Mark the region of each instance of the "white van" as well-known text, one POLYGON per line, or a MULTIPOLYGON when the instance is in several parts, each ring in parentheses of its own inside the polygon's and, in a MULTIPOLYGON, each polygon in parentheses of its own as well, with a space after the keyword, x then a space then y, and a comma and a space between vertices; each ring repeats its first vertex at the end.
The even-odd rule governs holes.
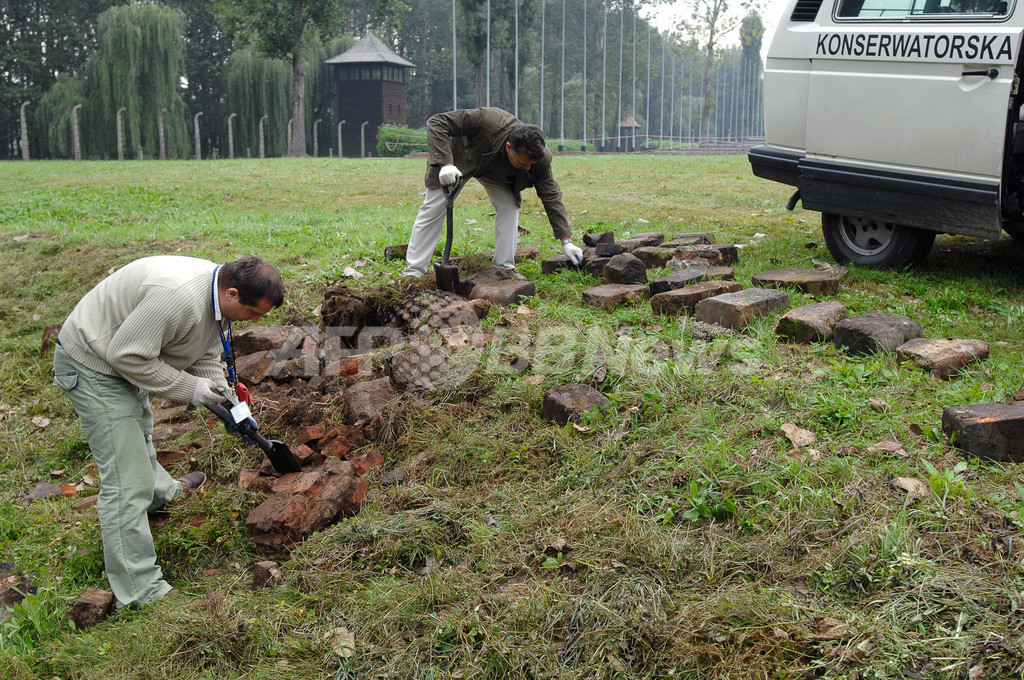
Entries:
POLYGON ((793 0, 770 45, 764 76, 766 143, 748 152, 753 174, 798 188, 787 208, 800 201, 805 209, 821 211, 824 238, 835 260, 877 267, 901 267, 922 261, 938 233, 952 233, 997 240, 1005 233, 1024 238, 1024 127, 1021 123, 1020 56, 1024 9, 1011 0, 793 0))

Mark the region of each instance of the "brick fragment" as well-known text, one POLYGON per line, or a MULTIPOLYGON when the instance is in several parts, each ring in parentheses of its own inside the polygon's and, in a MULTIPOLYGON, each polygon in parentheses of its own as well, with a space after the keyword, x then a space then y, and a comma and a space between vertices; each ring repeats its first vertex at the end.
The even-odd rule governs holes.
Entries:
POLYGON ((870 312, 862 315, 845 319, 837 323, 834 329, 833 340, 836 347, 852 355, 865 355, 880 351, 892 351, 909 340, 920 337, 922 333, 922 326, 907 316, 880 312, 870 312))
POLYGON ((732 293, 723 294, 700 301, 696 308, 696 318, 700 321, 734 329, 744 328, 757 318, 766 314, 787 308, 789 304, 788 294, 783 290, 751 288, 732 293))
POLYGON ((897 357, 903 361, 910 361, 920 368, 928 371, 935 377, 947 380, 957 375, 964 366, 987 359, 989 354, 989 344, 979 340, 957 339, 936 339, 914 338, 896 348, 897 357))
POLYGON ((847 317, 847 308, 836 300, 806 305, 787 311, 778 321, 775 328, 775 333, 780 336, 789 340, 800 343, 806 343, 832 340, 835 325, 847 317))
POLYGON ((639 301, 645 299, 649 294, 649 288, 641 284, 606 284, 582 291, 582 304, 611 310, 615 305, 625 302, 639 301))
POLYGON ((677 315, 681 313, 692 313, 700 301, 718 295, 740 291, 743 287, 741 282, 716 280, 696 283, 683 288, 676 289, 655 295, 651 297, 651 307, 655 313, 667 315, 677 315))
POLYGON ((988 403, 944 408, 942 415, 942 430, 949 438, 952 445, 972 456, 988 460, 1007 462, 1024 462, 1024 402, 1015 402, 1010 404, 998 403, 988 403))
POLYGON ((827 270, 792 268, 779 269, 767 271, 752 277, 752 285, 756 287, 796 289, 808 294, 817 295, 833 295, 838 292, 841 282, 847 271, 845 267, 834 267, 827 270))
POLYGON ((101 622, 109 615, 113 608, 115 598, 113 592, 94 588, 89 588, 76 600, 69 613, 69 617, 79 630, 83 630, 101 622))

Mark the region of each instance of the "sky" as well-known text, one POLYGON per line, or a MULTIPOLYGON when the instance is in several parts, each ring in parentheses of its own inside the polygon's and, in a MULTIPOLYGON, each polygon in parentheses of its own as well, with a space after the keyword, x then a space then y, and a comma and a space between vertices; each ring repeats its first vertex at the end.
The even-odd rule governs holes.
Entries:
MULTIPOLYGON (((762 17, 765 27, 765 34, 762 49, 762 58, 766 55, 768 46, 776 28, 790 0, 760 0, 762 17)), ((677 0, 669 4, 659 7, 654 14, 654 26, 663 30, 673 28, 680 18, 689 15, 689 3, 682 0, 677 0)), ((730 4, 730 13, 742 15, 743 10, 737 0, 733 0, 730 4)), ((738 35, 735 31, 725 39, 727 44, 735 44, 738 40, 738 35)))

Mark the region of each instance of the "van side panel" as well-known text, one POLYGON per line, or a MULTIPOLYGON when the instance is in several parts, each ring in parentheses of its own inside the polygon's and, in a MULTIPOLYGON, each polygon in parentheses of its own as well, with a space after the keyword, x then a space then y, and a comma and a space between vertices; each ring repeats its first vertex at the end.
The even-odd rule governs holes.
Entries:
POLYGON ((811 57, 806 45, 813 40, 817 27, 812 23, 791 23, 786 20, 792 13, 797 0, 791 0, 770 44, 764 71, 764 97, 766 137, 772 146, 803 151, 806 146, 806 136, 811 57))
POLYGON ((963 25, 940 26, 924 23, 903 26, 853 25, 824 25, 810 46, 815 52, 810 78, 806 146, 809 155, 886 167, 949 174, 998 181, 1001 175, 1007 110, 1014 73, 1013 63, 1019 47, 1018 30, 1004 26, 978 25, 966 31, 963 25), (998 75, 963 75, 991 70, 998 75), (868 55, 886 53, 886 60, 868 55))

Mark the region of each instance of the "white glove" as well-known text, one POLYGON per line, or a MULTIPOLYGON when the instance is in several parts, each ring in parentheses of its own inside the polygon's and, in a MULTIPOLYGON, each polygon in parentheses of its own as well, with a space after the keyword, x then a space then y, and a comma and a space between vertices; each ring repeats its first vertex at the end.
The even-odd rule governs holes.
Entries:
POLYGON ((582 249, 575 245, 570 240, 563 245, 564 253, 575 266, 581 264, 583 257, 583 253, 582 249))
POLYGON ((213 380, 203 377, 198 377, 191 404, 197 406, 221 404, 224 400, 224 387, 216 384, 213 380))
POLYGON ((458 168, 454 165, 447 165, 440 168, 439 175, 439 182, 444 186, 450 187, 456 185, 461 180, 462 175, 458 168))

